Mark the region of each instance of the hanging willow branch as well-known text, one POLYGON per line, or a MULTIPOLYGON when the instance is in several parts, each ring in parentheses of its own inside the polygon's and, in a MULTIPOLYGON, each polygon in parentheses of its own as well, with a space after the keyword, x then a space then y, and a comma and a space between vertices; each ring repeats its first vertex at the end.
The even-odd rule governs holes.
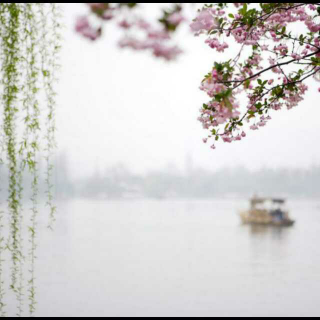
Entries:
MULTIPOLYGON (((60 12, 56 3, 0 3, 0 134, 0 169, 6 167, 8 190, 3 190, 8 192, 7 209, 0 207, 0 315, 5 316, 5 306, 6 286, 2 271, 10 263, 11 280, 9 286, 16 296, 17 302, 17 315, 22 317, 24 302, 24 273, 25 269, 29 271, 28 282, 29 315, 34 315, 36 304, 35 267, 36 259, 39 191, 41 150, 45 153, 44 157, 47 167, 44 179, 47 185, 46 197, 49 208, 49 224, 51 228, 55 220, 55 209, 52 192, 52 157, 55 146, 55 119, 56 95, 54 86, 56 81, 56 72, 58 68, 58 59, 60 47, 60 12), (26 188, 32 208, 24 208, 26 197, 26 188), (24 245, 23 236, 27 230, 29 234, 29 245, 24 245), (31 186, 25 186, 25 176, 31 177, 31 186), (10 253, 10 257, 4 261, 6 250, 10 253), (4 219, 8 212, 8 220, 4 219)), ((0 177, 0 188, 4 186, 4 178, 0 177)))
POLYGON ((53 173, 52 154, 56 146, 55 131, 55 121, 56 93, 54 88, 54 84, 57 80, 56 72, 59 68, 58 59, 61 46, 60 45, 61 39, 59 22, 61 17, 61 13, 56 3, 50 3, 51 15, 51 21, 48 21, 43 10, 41 10, 42 24, 42 45, 41 50, 42 64, 41 71, 43 78, 44 87, 47 106, 47 114, 46 119, 47 133, 46 137, 47 143, 46 150, 46 182, 47 188, 46 192, 47 196, 47 205, 50 210, 50 219, 48 227, 52 230, 55 220, 55 216, 56 208, 53 202, 53 197, 52 192, 53 186, 51 182, 53 173), (47 30, 48 22, 51 26, 49 33, 47 30), (48 38, 52 40, 50 42, 46 41, 48 38))

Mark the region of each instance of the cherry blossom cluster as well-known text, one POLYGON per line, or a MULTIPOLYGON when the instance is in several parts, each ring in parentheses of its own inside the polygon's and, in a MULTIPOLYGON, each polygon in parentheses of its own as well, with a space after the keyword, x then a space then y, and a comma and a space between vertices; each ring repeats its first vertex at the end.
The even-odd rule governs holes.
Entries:
POLYGON ((182 6, 174 4, 170 9, 163 11, 163 16, 156 24, 152 24, 136 14, 131 13, 138 5, 137 3, 86 3, 90 10, 91 15, 79 17, 76 23, 76 31, 86 38, 94 41, 102 36, 103 22, 113 22, 124 32, 124 36, 120 40, 118 45, 122 48, 128 48, 141 51, 150 51, 156 57, 163 58, 168 61, 176 59, 183 51, 177 46, 171 43, 173 33, 185 20, 183 13, 182 6), (98 26, 94 26, 90 19, 93 15, 96 24, 98 21, 98 26))
MULTIPOLYGON (((205 43, 218 52, 237 51, 233 59, 221 62, 216 62, 211 70, 205 77, 199 88, 209 96, 210 100, 201 107, 199 120, 205 129, 209 131, 208 136, 203 140, 206 144, 210 140, 221 140, 227 143, 241 140, 247 136, 244 127, 247 122, 250 130, 258 130, 266 125, 271 119, 270 113, 274 110, 291 109, 297 106, 303 100, 308 88, 305 82, 310 78, 319 79, 320 71, 320 4, 286 3, 269 3, 255 4, 237 3, 233 4, 218 4, 206 5, 198 14, 191 25, 192 32, 198 36, 203 34, 207 36, 205 43)), ((214 144, 210 144, 212 148, 216 148, 214 144)))

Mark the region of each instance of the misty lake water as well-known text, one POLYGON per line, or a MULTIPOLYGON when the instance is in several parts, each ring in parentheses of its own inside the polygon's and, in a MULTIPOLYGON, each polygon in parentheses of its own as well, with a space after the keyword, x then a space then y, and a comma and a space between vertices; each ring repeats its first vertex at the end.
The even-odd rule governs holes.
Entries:
POLYGON ((320 316, 320 306, 318 301, 320 284, 320 201, 289 201, 291 216, 298 221, 294 228, 255 228, 241 225, 237 212, 247 206, 246 201, 232 200, 200 201, 140 201, 110 202, 81 200, 61 203, 55 232, 41 232, 37 266, 38 270, 38 316, 236 316, 320 316))

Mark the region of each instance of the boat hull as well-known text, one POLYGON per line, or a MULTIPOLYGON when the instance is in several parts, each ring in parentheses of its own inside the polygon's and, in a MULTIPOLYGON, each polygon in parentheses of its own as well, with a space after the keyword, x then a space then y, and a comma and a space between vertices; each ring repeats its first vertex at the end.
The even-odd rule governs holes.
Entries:
POLYGON ((257 222, 252 221, 250 222, 241 220, 244 225, 249 225, 266 226, 283 227, 291 227, 295 225, 295 221, 291 221, 275 222, 267 222, 269 223, 257 222))
POLYGON ((292 220, 287 218, 282 220, 274 220, 270 215, 268 211, 262 210, 264 211, 260 211, 254 210, 256 211, 252 211, 240 213, 240 217, 243 224, 248 225, 270 226, 279 227, 291 227, 295 225, 295 221, 292 220))

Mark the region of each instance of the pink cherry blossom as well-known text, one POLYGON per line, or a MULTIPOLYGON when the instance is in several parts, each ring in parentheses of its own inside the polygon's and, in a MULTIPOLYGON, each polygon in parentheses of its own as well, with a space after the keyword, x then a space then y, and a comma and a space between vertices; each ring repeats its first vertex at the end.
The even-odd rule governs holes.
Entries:
POLYGON ((212 49, 216 49, 219 52, 224 52, 225 49, 229 48, 229 46, 226 42, 222 43, 220 43, 218 39, 214 38, 215 39, 207 39, 206 42, 212 49))
POLYGON ((257 130, 260 128, 256 125, 253 125, 249 128, 252 130, 257 130))
POLYGON ((195 20, 191 25, 191 30, 196 33, 204 31, 208 31, 214 29, 216 29, 218 26, 215 19, 212 14, 211 10, 209 9, 205 9, 200 12, 195 20))
POLYGON ((122 20, 119 24, 120 27, 124 29, 130 29, 132 27, 132 23, 131 25, 125 18, 124 20, 122 20))
POLYGON ((177 12, 173 13, 173 14, 169 16, 168 21, 173 25, 177 26, 182 23, 182 22, 186 20, 185 19, 183 15, 182 16, 181 12, 177 12))
POLYGON ((76 23, 75 30, 79 33, 83 35, 85 37, 93 41, 100 37, 101 35, 101 30, 99 29, 95 29, 90 25, 88 20, 87 17, 79 17, 76 23))
POLYGON ((159 43, 155 43, 151 46, 153 49, 153 54, 157 57, 161 57, 169 61, 172 60, 176 59, 182 52, 183 51, 176 46, 167 46, 159 43))

